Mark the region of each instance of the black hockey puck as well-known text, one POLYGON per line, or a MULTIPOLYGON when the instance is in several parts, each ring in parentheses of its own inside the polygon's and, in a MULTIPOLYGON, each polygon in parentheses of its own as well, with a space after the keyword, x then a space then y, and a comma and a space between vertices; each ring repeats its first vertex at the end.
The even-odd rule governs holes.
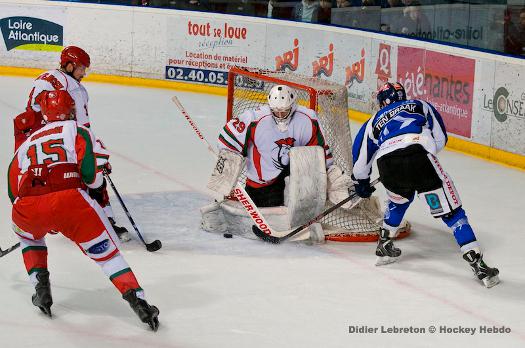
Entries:
POLYGON ((225 238, 231 238, 234 236, 230 233, 224 233, 223 236, 225 238))

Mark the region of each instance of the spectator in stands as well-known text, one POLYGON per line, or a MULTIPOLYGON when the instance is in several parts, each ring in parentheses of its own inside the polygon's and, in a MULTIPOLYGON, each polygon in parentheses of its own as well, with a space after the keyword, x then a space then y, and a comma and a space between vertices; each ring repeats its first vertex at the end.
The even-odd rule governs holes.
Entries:
POLYGON ((362 2, 362 6, 364 7, 377 6, 376 4, 376 0, 363 0, 362 2))
POLYGON ((348 0, 336 0, 336 7, 339 8, 351 7, 352 5, 350 1, 348 0))
POLYGON ((149 0, 148 3, 150 7, 170 8, 184 10, 207 11, 210 9, 206 6, 207 0, 149 0))
POLYGON ((510 16, 508 17, 509 19, 505 27, 505 52, 507 53, 519 55, 525 55, 525 8, 521 8, 519 15, 519 21, 517 25, 510 20, 510 16))
POLYGON ((353 7, 358 7, 362 6, 362 0, 336 0, 336 7, 338 8, 353 7))
POLYGON ((293 18, 292 16, 293 10, 296 4, 300 2, 300 0, 270 0, 268 4, 268 12, 267 17, 271 18, 284 19, 289 19, 293 18))
POLYGON ((303 22, 313 22, 313 23, 317 22, 319 8, 320 4, 319 0, 303 0, 295 6, 292 16, 292 19, 303 22))
POLYGON ((382 3, 382 7, 386 8, 390 8, 401 7, 405 6, 401 0, 386 0, 386 2, 383 0, 382 3))
POLYGON ((318 10, 317 23, 326 24, 330 24, 331 22, 331 15, 332 1, 330 0, 320 0, 320 6, 318 10))
POLYGON ((431 35, 431 26, 429 21, 427 17, 421 11, 421 6, 409 6, 403 9, 403 19, 400 25, 400 30, 396 32, 406 35, 426 38, 431 35))
POLYGON ((254 16, 256 12, 254 7, 253 0, 239 0, 235 1, 228 1, 228 4, 226 8, 226 13, 233 14, 239 14, 243 15, 254 16))

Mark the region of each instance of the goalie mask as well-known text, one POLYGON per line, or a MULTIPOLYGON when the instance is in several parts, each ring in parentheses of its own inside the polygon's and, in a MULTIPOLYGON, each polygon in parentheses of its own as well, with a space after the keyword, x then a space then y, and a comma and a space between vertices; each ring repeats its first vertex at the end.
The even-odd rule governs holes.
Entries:
POLYGON ((275 85, 270 91, 268 98, 268 104, 272 112, 275 121, 280 131, 286 131, 292 115, 295 111, 297 104, 296 100, 297 96, 295 91, 289 87, 285 85, 275 85))

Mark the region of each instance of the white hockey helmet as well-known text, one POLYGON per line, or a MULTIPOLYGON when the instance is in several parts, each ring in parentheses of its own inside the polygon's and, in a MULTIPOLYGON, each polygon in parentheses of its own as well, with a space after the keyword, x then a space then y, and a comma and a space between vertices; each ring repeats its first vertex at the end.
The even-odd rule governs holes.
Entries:
POLYGON ((270 91, 268 97, 268 104, 277 122, 279 122, 278 119, 285 120, 294 112, 297 106, 297 95, 296 91, 289 87, 285 85, 275 85, 270 91))

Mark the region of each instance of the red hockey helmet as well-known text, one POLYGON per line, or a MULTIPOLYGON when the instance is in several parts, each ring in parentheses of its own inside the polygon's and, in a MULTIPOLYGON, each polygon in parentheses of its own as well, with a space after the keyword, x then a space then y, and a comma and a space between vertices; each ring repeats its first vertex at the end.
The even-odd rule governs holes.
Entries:
POLYGON ((41 108, 42 115, 45 121, 49 122, 69 120, 75 119, 75 102, 66 90, 56 90, 54 91, 44 91, 37 99, 41 108))
POLYGON ((60 60, 60 66, 65 67, 68 63, 72 63, 76 68, 78 65, 82 65, 89 69, 90 63, 90 56, 82 49, 78 47, 74 46, 67 46, 62 50, 60 60))

